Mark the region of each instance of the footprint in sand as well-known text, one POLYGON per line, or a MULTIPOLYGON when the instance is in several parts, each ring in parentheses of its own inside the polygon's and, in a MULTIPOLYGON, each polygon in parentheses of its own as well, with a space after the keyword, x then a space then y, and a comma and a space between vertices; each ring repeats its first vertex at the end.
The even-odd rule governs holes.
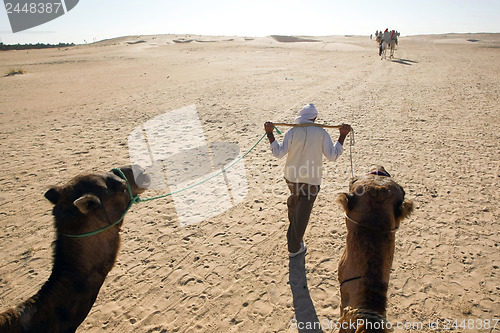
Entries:
POLYGON ((193 295, 197 295, 201 293, 205 288, 204 282, 200 279, 193 276, 188 275, 184 275, 179 281, 179 283, 182 287, 182 289, 186 294, 193 295))
POLYGON ((267 292, 269 296, 269 300, 271 304, 276 305, 278 302, 277 291, 277 287, 275 283, 273 282, 269 284, 267 288, 267 292))

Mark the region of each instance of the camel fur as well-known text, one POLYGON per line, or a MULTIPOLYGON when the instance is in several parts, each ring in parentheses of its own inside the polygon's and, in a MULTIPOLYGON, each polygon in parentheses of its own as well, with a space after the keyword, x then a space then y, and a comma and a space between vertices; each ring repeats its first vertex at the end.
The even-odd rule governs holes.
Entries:
MULTIPOLYGON (((102 228, 120 219, 131 201, 126 181, 113 172, 82 174, 77 176, 64 186, 53 187, 45 193, 45 197, 54 204, 53 213, 55 221, 56 237, 53 258, 53 267, 49 279, 36 294, 18 306, 0 314, 0 333, 24 332, 74 332, 86 317, 93 305, 107 275, 114 265, 120 244, 120 237, 119 233, 123 220, 115 226, 95 235, 81 238, 68 237, 67 235, 79 235, 102 228)), ((140 173, 135 182, 131 166, 120 168, 127 178, 134 196, 145 191, 138 183, 144 186, 149 182, 149 176, 140 173)))
POLYGON ((399 227, 401 221, 410 215, 413 210, 413 203, 405 199, 405 193, 402 187, 395 182, 383 167, 377 166, 367 175, 353 179, 350 184, 348 193, 343 193, 338 196, 337 201, 342 207, 345 213, 347 230, 346 246, 339 263, 338 272, 338 279, 341 284, 341 322, 349 322, 363 319, 363 324, 355 330, 348 329, 339 331, 343 333, 386 332, 391 331, 384 329, 370 329, 370 327, 386 327, 385 322, 389 279, 395 248, 395 232, 399 227))

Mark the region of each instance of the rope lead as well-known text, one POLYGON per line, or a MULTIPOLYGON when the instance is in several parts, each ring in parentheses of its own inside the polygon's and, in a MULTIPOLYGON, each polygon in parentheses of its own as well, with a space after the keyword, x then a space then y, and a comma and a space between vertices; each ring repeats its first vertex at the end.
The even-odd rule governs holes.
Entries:
MULTIPOLYGON (((118 173, 122 179, 126 180, 127 187, 130 197, 130 203, 122 215, 119 220, 107 226, 97 230, 83 234, 75 235, 61 234, 64 236, 75 238, 81 238, 95 235, 108 229, 120 223, 133 204, 137 204, 141 202, 145 202, 167 197, 193 188, 202 184, 226 171, 240 161, 256 148, 259 143, 267 136, 264 134, 247 152, 224 168, 218 172, 194 184, 178 190, 161 195, 143 199, 136 195, 134 196, 129 182, 126 176, 120 169, 116 168, 112 169, 118 173)), ((351 172, 353 178, 352 147, 354 144, 354 134, 353 131, 350 137, 350 148, 351 172)), ((276 126, 274 127, 276 131, 280 135, 282 134, 276 126)))

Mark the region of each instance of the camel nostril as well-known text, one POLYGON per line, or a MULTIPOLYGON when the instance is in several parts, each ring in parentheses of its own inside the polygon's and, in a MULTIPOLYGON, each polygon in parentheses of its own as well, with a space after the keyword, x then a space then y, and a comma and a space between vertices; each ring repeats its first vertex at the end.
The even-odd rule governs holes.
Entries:
POLYGON ((139 187, 144 189, 148 188, 151 184, 151 180, 149 176, 147 174, 141 173, 136 177, 136 183, 139 187))

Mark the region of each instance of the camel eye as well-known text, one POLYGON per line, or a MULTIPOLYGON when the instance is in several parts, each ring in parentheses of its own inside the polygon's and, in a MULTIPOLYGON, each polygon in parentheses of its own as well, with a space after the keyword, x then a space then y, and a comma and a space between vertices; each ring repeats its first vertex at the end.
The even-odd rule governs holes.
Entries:
POLYGON ((353 210, 357 200, 356 201, 356 196, 351 194, 349 194, 348 197, 348 210, 353 210))
POLYGON ((397 217, 401 216, 403 212, 402 209, 403 202, 402 201, 398 201, 394 209, 395 216, 397 217))
POLYGON ((116 179, 117 178, 112 177, 108 177, 106 180, 106 185, 110 191, 115 192, 121 191, 125 189, 126 187, 126 185, 124 181, 116 179))

